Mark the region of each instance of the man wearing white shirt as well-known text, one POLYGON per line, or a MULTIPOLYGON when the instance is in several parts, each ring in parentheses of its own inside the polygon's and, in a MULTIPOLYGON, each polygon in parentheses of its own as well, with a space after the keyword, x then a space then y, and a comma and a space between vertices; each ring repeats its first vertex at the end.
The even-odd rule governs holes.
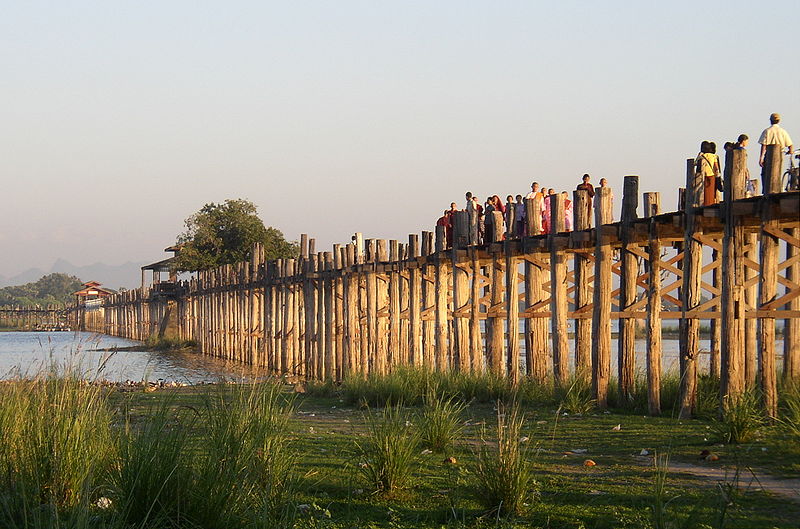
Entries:
POLYGON ((788 133, 778 125, 781 118, 778 113, 772 113, 770 117, 771 126, 764 130, 761 135, 759 141, 761 148, 759 164, 763 168, 767 145, 778 145, 780 149, 787 148, 787 154, 793 154, 793 143, 788 133))

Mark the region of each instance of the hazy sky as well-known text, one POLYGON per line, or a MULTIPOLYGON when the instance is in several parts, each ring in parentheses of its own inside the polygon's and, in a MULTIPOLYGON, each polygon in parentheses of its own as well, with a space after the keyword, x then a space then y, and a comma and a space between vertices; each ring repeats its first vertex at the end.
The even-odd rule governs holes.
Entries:
MULTIPOLYGON (((782 112, 784 127, 800 142, 800 53, 796 2, 637 2, 307 1, 268 2, 136 1, 0 1, 0 274, 9 275, 33 266, 49 268, 59 256, 77 264, 156 260, 182 229, 183 220, 206 203, 244 197, 255 202, 264 221, 296 240, 302 231, 318 239, 318 249, 349 240, 351 234, 407 240, 407 234, 429 228, 453 199, 461 204, 466 189, 480 195, 525 193, 534 179, 558 189, 573 189, 585 171, 620 188, 624 174, 640 174, 640 191, 662 191, 662 203, 672 211, 684 176, 685 158, 694 156, 702 139, 723 143, 746 131, 755 141, 772 111, 782 112)), ((757 175, 757 146, 751 148, 750 171, 757 175)))

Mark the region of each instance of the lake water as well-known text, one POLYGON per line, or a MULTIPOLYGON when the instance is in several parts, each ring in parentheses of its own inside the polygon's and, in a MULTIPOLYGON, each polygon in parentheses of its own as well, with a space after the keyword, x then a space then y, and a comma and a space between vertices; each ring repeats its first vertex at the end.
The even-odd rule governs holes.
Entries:
MULTIPOLYGON (((0 332, 0 380, 18 375, 33 376, 52 365, 77 367, 89 379, 98 378, 116 382, 149 380, 155 381, 160 379, 173 382, 196 383, 247 378, 265 373, 256 373, 248 366, 224 361, 195 353, 152 351, 97 351, 101 349, 120 348, 141 345, 141 343, 121 338, 90 333, 56 332, 0 332)), ((678 341, 674 339, 663 339, 662 365, 665 373, 678 369, 678 341)), ((646 359, 646 341, 636 340, 636 355, 637 371, 644 372, 646 359)), ((617 340, 612 339, 612 375, 617 373, 617 340)), ((700 373, 708 370, 709 354, 700 354, 700 373)), ((782 365, 782 341, 777 342, 778 364, 782 365)), ((570 364, 573 364, 574 339, 570 338, 570 364)), ((701 342, 701 351, 708 351, 709 341, 704 338, 701 342)), ((520 344, 524 350, 524 338, 520 344)))
POLYGON ((141 343, 121 338, 90 333, 58 332, 0 332, 0 379, 6 379, 18 375, 33 376, 54 364, 60 368, 67 366, 79 369, 89 379, 103 379, 116 382, 149 380, 154 381, 161 380, 194 384, 204 382, 248 378, 254 374, 248 366, 226 362, 196 353, 152 351, 96 351, 116 347, 141 346, 141 343))

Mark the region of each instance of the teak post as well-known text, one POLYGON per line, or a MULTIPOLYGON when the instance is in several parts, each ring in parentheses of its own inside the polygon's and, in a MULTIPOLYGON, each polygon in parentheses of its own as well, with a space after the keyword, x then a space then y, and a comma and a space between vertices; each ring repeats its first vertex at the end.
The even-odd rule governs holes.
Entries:
POLYGON ((702 245, 696 237, 701 231, 697 209, 702 203, 703 191, 703 175, 695 172, 693 159, 687 159, 687 182, 685 195, 686 201, 683 270, 683 279, 681 292, 682 318, 681 336, 684 349, 680 351, 681 359, 681 379, 680 418, 690 417, 696 409, 697 366, 700 347, 700 319, 693 313, 701 303, 702 245))
MULTIPOLYGON (((590 261, 586 256, 582 238, 575 249, 574 260, 575 307, 576 314, 574 340, 576 375, 587 381, 591 380, 591 334, 592 322, 587 313, 592 302, 590 285, 591 267, 590 261)), ((573 203, 574 229, 577 235, 591 228, 591 199, 587 190, 582 189, 573 191, 573 203)))
POLYGON ((607 406, 608 388, 611 365, 611 307, 612 273, 611 269, 612 251, 608 237, 604 235, 605 225, 610 223, 612 218, 611 203, 611 188, 598 187, 595 191, 594 203, 595 211, 595 264, 593 302, 592 353, 593 385, 593 393, 598 407, 604 410, 607 406))
POLYGON ((647 371, 648 393, 648 410, 651 415, 659 415, 661 411, 661 404, 662 338, 661 306, 662 302, 661 283, 661 242, 658 224, 655 217, 660 214, 660 193, 644 193, 644 216, 649 219, 648 265, 647 342, 647 371))
POLYGON ((568 306, 567 301, 567 268, 566 255, 561 242, 566 240, 557 236, 565 230, 564 202, 561 194, 550 195, 549 201, 550 213, 550 233, 548 239, 550 254, 551 300, 551 332, 553 347, 553 368, 555 384, 559 386, 566 384, 569 376, 569 351, 567 327, 568 306))

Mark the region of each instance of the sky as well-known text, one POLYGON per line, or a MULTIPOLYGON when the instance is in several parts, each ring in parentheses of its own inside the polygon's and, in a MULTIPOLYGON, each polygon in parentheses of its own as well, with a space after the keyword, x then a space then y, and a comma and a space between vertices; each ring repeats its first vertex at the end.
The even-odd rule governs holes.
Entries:
MULTIPOLYGON (((461 204, 466 190, 481 196, 526 193, 532 180, 560 190, 572 190, 585 172, 621 190, 624 175, 640 175, 640 192, 660 191, 664 210, 675 210, 678 189, 685 181, 685 159, 696 155, 702 139, 722 144, 745 132, 755 143, 771 112, 780 112, 789 133, 800 139, 800 53, 795 2, 505 1, 178 1, 0 1, 0 274, 8 276, 31 267, 47 268, 60 257, 77 265, 155 261, 183 230, 183 220, 207 203, 242 197, 255 203, 265 224, 281 229, 290 241, 307 232, 320 251, 350 240, 351 233, 405 241, 408 234, 430 229, 452 200, 461 204)), ((750 173, 757 175, 757 145, 750 147, 750 173)))

